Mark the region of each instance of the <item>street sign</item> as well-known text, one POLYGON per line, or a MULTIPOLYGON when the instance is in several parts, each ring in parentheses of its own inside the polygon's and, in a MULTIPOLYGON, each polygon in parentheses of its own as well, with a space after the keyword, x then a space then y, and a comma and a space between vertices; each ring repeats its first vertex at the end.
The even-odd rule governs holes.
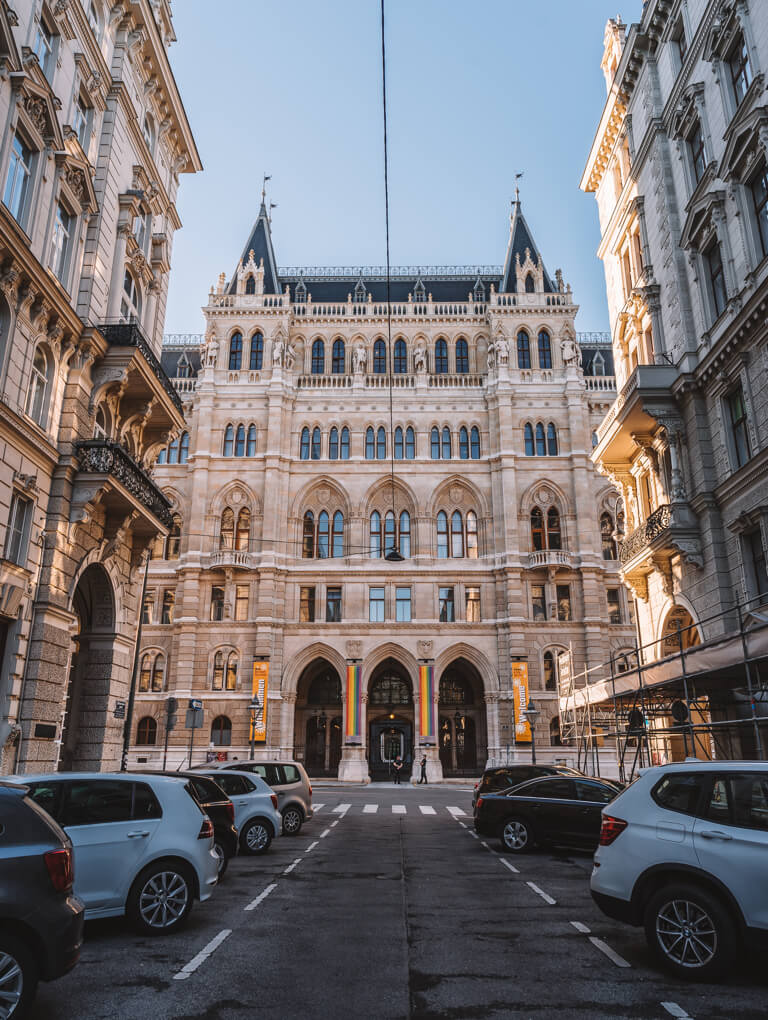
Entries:
POLYGON ((195 710, 202 710, 203 706, 202 700, 196 699, 189 699, 189 708, 195 710))
POLYGON ((121 700, 118 701, 116 701, 114 711, 114 717, 117 719, 126 719, 126 702, 121 700))
POLYGON ((192 729, 201 728, 203 725, 204 713, 202 708, 191 708, 186 711, 185 728, 192 729))

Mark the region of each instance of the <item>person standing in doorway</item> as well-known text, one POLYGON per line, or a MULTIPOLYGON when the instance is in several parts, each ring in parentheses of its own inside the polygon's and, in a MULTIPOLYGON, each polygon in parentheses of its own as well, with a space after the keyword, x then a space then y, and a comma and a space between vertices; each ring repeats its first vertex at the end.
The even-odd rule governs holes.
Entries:
POLYGON ((392 764, 393 764, 394 782, 396 785, 400 785, 400 778, 403 765, 400 755, 398 755, 392 764))
POLYGON ((426 768, 427 764, 427 758, 425 754, 421 758, 420 764, 421 770, 421 774, 419 784, 423 783, 426 784, 427 782, 426 768))

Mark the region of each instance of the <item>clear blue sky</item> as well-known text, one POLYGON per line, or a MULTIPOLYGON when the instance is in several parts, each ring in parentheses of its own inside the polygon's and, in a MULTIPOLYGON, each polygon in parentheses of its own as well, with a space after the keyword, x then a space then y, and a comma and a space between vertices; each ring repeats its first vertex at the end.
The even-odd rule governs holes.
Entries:
MULTIPOLYGON (((499 264, 504 260, 515 171, 524 171, 521 187, 524 212, 550 273, 560 266, 581 307, 577 323, 579 330, 608 329, 603 269, 595 254, 599 238, 596 202, 577 188, 606 96, 600 65, 605 20, 617 14, 617 0, 474 0, 387 0, 387 23, 391 238, 392 264, 499 264)), ((203 332, 202 303, 220 271, 231 274, 259 208, 262 173, 269 173, 268 198, 274 202, 273 239, 279 265, 377 265, 385 262, 379 16, 379 0, 191 0, 174 0, 174 22, 179 41, 171 49, 171 59, 205 169, 202 174, 182 176, 178 207, 184 225, 175 240, 165 332, 203 332)), ((629 24, 640 16, 641 0, 625 0, 620 12, 629 24)))

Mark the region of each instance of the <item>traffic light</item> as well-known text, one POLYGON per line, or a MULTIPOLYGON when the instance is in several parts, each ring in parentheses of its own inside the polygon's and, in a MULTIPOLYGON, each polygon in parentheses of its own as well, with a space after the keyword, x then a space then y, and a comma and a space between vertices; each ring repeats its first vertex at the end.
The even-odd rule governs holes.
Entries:
POLYGON ((177 721, 178 698, 171 696, 166 701, 166 710, 167 714, 166 727, 166 731, 170 732, 175 728, 177 721))

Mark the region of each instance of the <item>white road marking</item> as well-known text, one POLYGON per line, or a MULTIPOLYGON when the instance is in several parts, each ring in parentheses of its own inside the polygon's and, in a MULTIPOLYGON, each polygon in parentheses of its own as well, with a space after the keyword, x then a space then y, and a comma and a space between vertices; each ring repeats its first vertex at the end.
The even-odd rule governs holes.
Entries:
POLYGON ((585 934, 590 934, 591 931, 590 928, 581 922, 577 921, 571 921, 570 924, 579 932, 585 934))
POLYGON ((339 822, 339 819, 337 819, 333 821, 330 826, 332 828, 336 826, 339 822))
POLYGON ((315 841, 311 844, 305 849, 305 853, 310 851, 314 849, 318 845, 318 841, 315 841))
POLYGON ((232 933, 232 929, 225 929, 220 932, 190 961, 179 972, 174 975, 174 980, 183 980, 188 978, 223 942, 232 933))
POLYGON ((325 830, 324 831, 320 836, 321 839, 327 837, 330 833, 331 829, 329 828, 325 830))
POLYGON ((313 804, 313 812, 316 812, 324 808, 325 804, 323 803, 313 804))
POLYGON ((284 875, 288 874, 296 867, 298 863, 300 863, 303 858, 296 858, 283 872, 284 875))
POLYGON ((341 804, 333 808, 333 813, 338 814, 344 814, 349 811, 352 806, 351 804, 341 804))
POLYGON ((543 899, 550 905, 556 905, 556 900, 543 891, 541 888, 531 881, 527 881, 526 884, 543 899))
POLYGON ((661 1002, 661 1006, 672 1016, 678 1018, 681 1020, 693 1020, 686 1011, 675 1002, 661 1002))
POLYGON ((463 822, 459 822, 460 826, 466 829, 467 827, 467 825, 463 822))
POLYGON ((377 813, 379 806, 378 804, 365 804, 363 807, 363 813, 377 813))
POLYGON ((474 831, 470 829, 468 829, 469 834, 474 838, 479 839, 479 838, 478 834, 474 831))
POLYGON ((481 841, 481 846, 485 848, 485 849, 489 849, 489 847, 487 843, 483 841, 481 841))
POLYGON ((244 908, 247 911, 252 911, 277 887, 277 883, 272 883, 264 889, 264 891, 255 899, 244 908))
POLYGON ((419 808, 422 814, 427 815, 434 815, 437 813, 433 807, 424 805, 419 805, 419 808))
POLYGON ((460 808, 455 806, 448 806, 447 810, 452 816, 456 818, 460 817, 465 816, 466 813, 460 808))
POLYGON ((398 804, 399 805, 392 805, 392 814, 406 814, 406 806, 398 804))
POLYGON ((506 867, 512 872, 516 874, 520 873, 518 869, 507 860, 504 858, 500 858, 502 864, 506 867))
POLYGON ((624 968, 630 968, 631 964, 622 957, 603 941, 595 936, 590 936, 589 941, 609 958, 617 967, 624 968))

